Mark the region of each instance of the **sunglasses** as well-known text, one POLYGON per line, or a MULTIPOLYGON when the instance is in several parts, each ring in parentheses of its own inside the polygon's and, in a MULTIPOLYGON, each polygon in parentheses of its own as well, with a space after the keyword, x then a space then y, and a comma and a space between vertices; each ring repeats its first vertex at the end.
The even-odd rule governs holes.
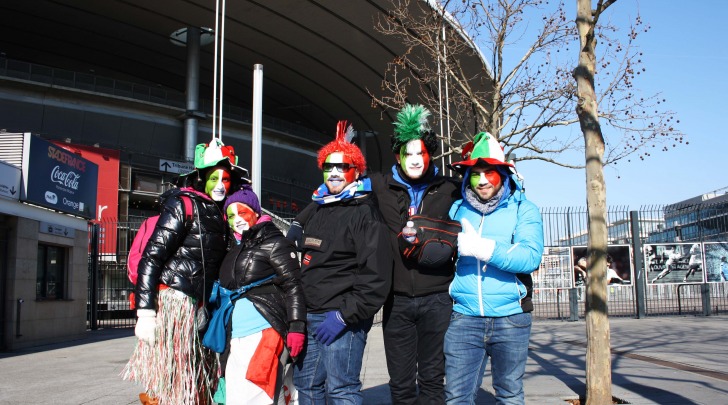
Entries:
POLYGON ((340 172, 346 172, 354 168, 355 166, 348 163, 323 163, 322 167, 324 172, 330 172, 335 168, 340 172))

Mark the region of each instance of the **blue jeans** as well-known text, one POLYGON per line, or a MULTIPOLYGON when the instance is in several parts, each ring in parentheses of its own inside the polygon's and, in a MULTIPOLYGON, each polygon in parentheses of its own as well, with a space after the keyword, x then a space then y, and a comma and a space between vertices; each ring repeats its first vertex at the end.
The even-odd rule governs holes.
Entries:
POLYGON ((467 316, 453 311, 445 338, 444 349, 446 365, 446 404, 474 404, 478 389, 480 387, 489 357, 491 358, 491 371, 496 404, 524 404, 523 377, 528 354, 528 347, 532 320, 531 313, 522 313, 500 318, 467 316))
POLYGON ((448 292, 442 292, 419 297, 410 297, 395 295, 385 304, 383 335, 388 370, 390 378, 389 385, 393 404, 404 405, 417 404, 440 405, 444 403, 444 388, 445 366, 443 351, 443 344, 452 311, 452 300, 448 292))
POLYGON ((363 397, 360 391, 362 386, 360 376, 364 351, 368 332, 372 325, 372 319, 365 320, 356 325, 349 325, 335 341, 328 346, 319 343, 313 335, 316 330, 325 318, 325 314, 309 314, 307 316, 307 340, 305 348, 297 360, 294 371, 294 384, 298 391, 299 405, 320 404, 354 404, 359 405, 363 403, 363 397))

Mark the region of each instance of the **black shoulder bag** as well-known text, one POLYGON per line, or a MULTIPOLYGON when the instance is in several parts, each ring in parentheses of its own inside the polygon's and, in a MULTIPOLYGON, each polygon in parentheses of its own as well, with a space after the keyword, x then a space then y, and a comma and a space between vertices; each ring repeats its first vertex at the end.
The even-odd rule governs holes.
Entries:
POLYGON ((416 240, 411 243, 405 240, 401 232, 398 235, 398 241, 400 249, 404 258, 414 262, 423 267, 439 267, 452 260, 457 252, 457 237, 462 228, 458 221, 433 219, 422 215, 415 215, 408 218, 407 221, 412 221, 417 231, 416 240))

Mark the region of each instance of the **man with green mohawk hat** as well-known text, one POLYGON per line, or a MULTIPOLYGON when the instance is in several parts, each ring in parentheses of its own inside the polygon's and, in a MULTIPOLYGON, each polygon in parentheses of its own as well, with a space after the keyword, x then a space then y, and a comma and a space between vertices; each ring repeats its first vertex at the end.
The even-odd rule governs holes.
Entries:
POLYGON ((406 105, 397 115, 392 142, 392 151, 397 162, 389 174, 375 173, 370 175, 372 187, 378 201, 378 205, 387 225, 394 259, 392 293, 384 307, 383 333, 388 369, 390 377, 389 385, 393 404, 444 404, 444 366, 443 341, 450 319, 452 304, 448 290, 454 271, 454 263, 451 255, 423 263, 414 258, 404 256, 409 244, 402 240, 401 233, 414 214, 441 221, 447 221, 449 208, 460 195, 458 182, 442 175, 432 158, 437 149, 437 137, 428 124, 429 111, 421 105, 406 105))

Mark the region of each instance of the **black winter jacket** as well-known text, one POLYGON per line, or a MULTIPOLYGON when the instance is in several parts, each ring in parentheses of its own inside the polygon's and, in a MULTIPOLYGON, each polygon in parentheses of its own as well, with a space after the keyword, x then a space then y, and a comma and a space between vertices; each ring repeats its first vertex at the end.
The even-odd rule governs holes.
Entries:
POLYGON ((258 311, 285 340, 288 331, 305 333, 306 310, 301 281, 300 267, 293 243, 284 237, 273 222, 267 221, 256 224, 244 233, 240 243, 227 254, 220 268, 220 285, 228 289, 233 290, 271 276, 275 276, 272 280, 264 282, 260 287, 272 284, 278 287, 273 291, 260 293, 266 290, 257 287, 249 290, 245 295, 253 304, 258 311))
POLYGON ((170 190, 162 195, 162 210, 155 228, 146 246, 138 267, 138 277, 136 287, 136 304, 139 309, 156 309, 156 301, 159 285, 164 284, 199 300, 208 299, 210 294, 213 282, 218 278, 219 267, 226 253, 227 239, 227 224, 218 205, 204 194, 186 188, 170 190), (191 197, 194 211, 192 220, 186 222, 181 194, 191 197), (203 272, 203 251, 205 264, 203 272))
POLYGON ((385 302, 391 286, 392 259, 386 227, 372 197, 369 195, 365 197, 321 205, 313 203, 304 210, 308 215, 303 225, 302 252, 302 277, 308 312, 313 313, 322 313, 334 310, 340 310, 344 320, 349 326, 373 317, 385 302))
MULTIPOLYGON (((393 251, 394 261, 392 288, 393 292, 411 297, 427 295, 434 293, 447 292, 454 275, 454 260, 441 268, 418 268, 417 264, 410 260, 404 259, 399 249, 397 238, 407 221, 411 199, 406 187, 395 179, 391 172, 386 174, 378 173, 371 174, 372 188, 378 201, 378 205, 389 231, 390 246, 393 251)), ((453 202, 461 198, 460 183, 456 180, 438 174, 430 181, 418 210, 418 214, 441 220, 449 220, 449 210, 453 202)))

